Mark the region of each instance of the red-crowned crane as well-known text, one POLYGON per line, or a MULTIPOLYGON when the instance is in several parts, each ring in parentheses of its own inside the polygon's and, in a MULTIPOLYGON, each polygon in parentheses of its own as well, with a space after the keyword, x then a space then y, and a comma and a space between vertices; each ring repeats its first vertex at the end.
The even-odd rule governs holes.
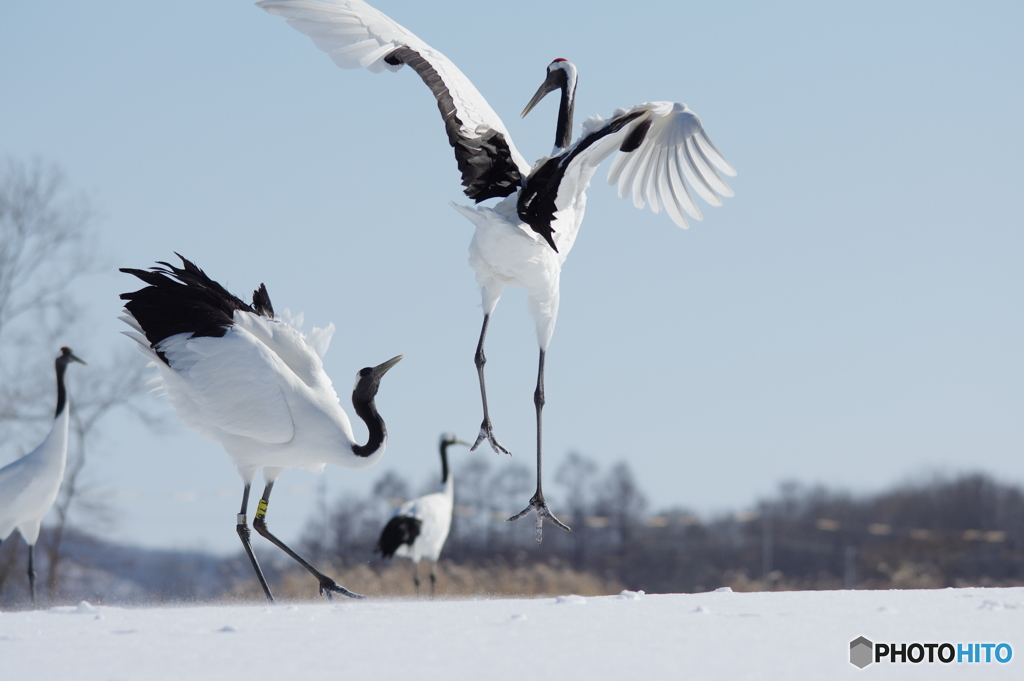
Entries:
POLYGON ((374 465, 386 451, 387 431, 374 403, 382 376, 403 357, 399 356, 377 366, 358 371, 351 401, 356 413, 366 424, 369 442, 357 445, 349 420, 321 363, 335 329, 333 324, 303 334, 301 315, 276 317, 265 285, 254 291, 251 306, 233 295, 182 256, 182 268, 163 262, 147 270, 121 268, 148 284, 138 291, 122 294, 127 314, 122 319, 136 330, 128 333, 159 369, 165 389, 181 422, 222 445, 234 462, 245 484, 236 530, 269 602, 274 598, 251 547, 246 515, 251 484, 258 470, 262 469, 266 485, 252 524, 257 532, 286 552, 317 578, 321 595, 337 593, 362 599, 317 570, 270 532, 266 520, 269 498, 276 480, 287 467, 298 467, 320 473, 326 463, 350 469, 363 469, 374 465))
POLYGON ((383 529, 375 549, 385 559, 397 556, 411 558, 415 568, 414 579, 417 596, 420 592, 420 560, 425 559, 431 562, 430 574, 431 598, 435 593, 437 561, 449 533, 454 509, 454 484, 447 457, 448 447, 455 444, 469 446, 469 443, 459 441, 453 433, 445 433, 441 437, 439 446, 442 470, 442 490, 413 499, 401 505, 383 529))
POLYGON ((718 172, 731 176, 736 173, 711 142, 698 117, 681 102, 650 102, 615 111, 609 119, 590 118, 583 124, 581 137, 571 143, 573 108, 577 77, 574 65, 560 58, 548 65, 546 79, 523 112, 524 116, 548 91, 561 90, 554 152, 530 166, 515 148, 503 124, 466 76, 446 57, 382 13, 360 0, 263 0, 256 5, 285 18, 296 29, 309 37, 342 68, 364 68, 374 72, 397 70, 408 63, 435 95, 461 175, 466 195, 478 203, 495 197, 503 200, 491 206, 454 206, 476 226, 468 257, 482 291, 483 322, 475 355, 483 407, 483 421, 474 449, 486 438, 495 451, 508 452, 495 438, 488 412, 484 376, 484 343, 490 317, 506 285, 524 288, 535 323, 539 349, 538 375, 534 398, 537 422, 537 488, 527 507, 510 521, 536 511, 536 541, 541 542, 543 517, 568 530, 549 510, 542 491, 542 410, 544 403, 544 365, 558 310, 560 269, 575 240, 584 212, 587 188, 599 163, 615 153, 608 178, 623 199, 629 194, 638 209, 648 204, 656 214, 663 209, 678 226, 687 227, 686 214, 698 220, 702 217, 688 186, 711 205, 722 205, 719 196, 733 196, 718 172))
POLYGON ((54 420, 49 433, 42 443, 31 452, 0 469, 0 542, 7 539, 16 528, 28 546, 28 574, 31 600, 34 605, 36 598, 34 560, 34 545, 38 539, 42 519, 54 504, 62 483, 66 466, 70 412, 64 378, 66 369, 71 362, 86 363, 74 355, 69 347, 61 347, 61 353, 55 360, 57 384, 57 402, 54 420))

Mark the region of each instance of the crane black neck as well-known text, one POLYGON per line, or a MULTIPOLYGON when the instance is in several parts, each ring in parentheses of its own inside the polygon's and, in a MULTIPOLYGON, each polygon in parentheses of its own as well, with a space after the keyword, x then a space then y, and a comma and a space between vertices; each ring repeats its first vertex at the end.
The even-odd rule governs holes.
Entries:
POLYGON ((556 127, 555 147, 559 150, 564 150, 570 146, 574 113, 574 106, 576 83, 576 78, 570 79, 565 71, 560 71, 563 75, 560 85, 561 96, 556 127))
POLYGON ((365 368, 366 376, 361 373, 361 377, 352 393, 352 401, 355 412, 365 422, 368 432, 368 439, 365 445, 353 445, 352 449, 356 456, 367 458, 371 456, 384 446, 387 436, 385 424, 377 410, 375 403, 375 396, 378 390, 380 377, 372 374, 371 370, 365 368))
POLYGON ((377 411, 373 396, 366 400, 357 399, 358 388, 353 394, 353 404, 356 414, 365 422, 368 432, 368 439, 365 445, 353 445, 352 449, 356 456, 365 458, 371 456, 384 446, 387 436, 385 423, 377 411))
POLYGON ((63 355, 55 361, 57 385, 57 404, 55 412, 55 418, 59 417, 65 409, 67 405, 67 397, 64 377, 68 362, 68 359, 63 355))
POLYGON ((450 472, 447 456, 447 449, 453 443, 446 439, 441 441, 440 446, 440 454, 442 465, 442 485, 446 484, 449 480, 450 472))

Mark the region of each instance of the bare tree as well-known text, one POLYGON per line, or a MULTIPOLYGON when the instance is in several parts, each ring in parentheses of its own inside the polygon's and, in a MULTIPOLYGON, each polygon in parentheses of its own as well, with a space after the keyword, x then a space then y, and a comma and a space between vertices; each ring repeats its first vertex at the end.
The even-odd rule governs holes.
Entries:
POLYGON ((32 330, 38 334, 41 328, 52 334, 65 328, 76 314, 67 293, 71 283, 90 268, 92 239, 90 223, 93 212, 86 197, 71 192, 61 171, 55 166, 45 166, 39 159, 29 164, 9 159, 0 174, 0 343, 17 319, 29 316, 33 318, 32 330))
POLYGON ((636 481, 631 469, 627 462, 619 462, 612 467, 605 476, 598 492, 596 507, 601 515, 609 518, 610 527, 618 533, 620 551, 627 550, 636 529, 642 525, 642 520, 647 508, 646 497, 636 481))
POLYGON ((567 490, 566 505, 569 511, 569 522, 573 527, 571 538, 573 549, 572 564, 579 569, 585 564, 587 554, 589 534, 586 519, 592 513, 593 495, 591 491, 598 467, 595 461, 577 452, 570 452, 556 471, 556 481, 567 490))
MULTIPOLYGON (((8 159, 0 168, 0 465, 33 449, 52 422, 53 388, 52 358, 60 344, 89 345, 83 341, 68 342, 88 335, 79 316, 82 305, 75 299, 74 282, 99 267, 93 255, 96 236, 91 226, 93 210, 84 195, 71 191, 60 169, 37 160, 29 163, 8 159)), ((126 362, 123 356, 114 356, 107 362, 95 361, 71 380, 72 422, 68 464, 64 483, 55 506, 57 523, 44 529, 41 544, 48 559, 47 591, 53 596, 61 561, 63 540, 73 508, 91 512, 92 519, 100 518, 101 503, 87 503, 82 493, 87 487, 82 475, 88 453, 94 445, 100 421, 113 409, 126 406, 139 413, 131 398, 144 390, 142 362, 126 362)), ((0 565, 0 588, 8 572, 0 565)), ((13 547, 5 547, 3 562, 13 547)), ((144 420, 151 424, 158 420, 150 416, 144 420)))

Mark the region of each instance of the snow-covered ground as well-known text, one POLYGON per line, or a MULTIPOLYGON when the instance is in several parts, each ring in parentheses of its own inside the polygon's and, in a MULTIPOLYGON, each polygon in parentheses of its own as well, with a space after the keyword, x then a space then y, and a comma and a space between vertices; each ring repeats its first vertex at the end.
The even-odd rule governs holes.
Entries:
POLYGON ((116 608, 82 604, 36 611, 0 613, 0 679, 132 680, 179 679, 262 679, 315 681, 321 679, 462 679, 534 681, 548 679, 730 679, 945 678, 1024 679, 1024 588, 921 591, 859 591, 645 595, 631 592, 608 597, 410 601, 379 599, 312 604, 116 608), (861 635, 878 643, 1008 643, 1014 652, 1010 662, 895 663, 884 661, 859 669, 849 662, 850 642, 861 635))

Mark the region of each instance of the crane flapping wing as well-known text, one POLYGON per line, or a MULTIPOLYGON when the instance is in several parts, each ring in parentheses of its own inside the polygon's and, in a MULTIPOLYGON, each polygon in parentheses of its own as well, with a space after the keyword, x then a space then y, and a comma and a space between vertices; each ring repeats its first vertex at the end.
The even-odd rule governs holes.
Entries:
POLYGON ((689 191, 687 184, 705 201, 714 206, 723 205, 719 196, 730 197, 735 195, 718 173, 733 177, 737 173, 717 149, 705 132, 699 118, 682 103, 658 102, 641 105, 632 110, 649 107, 650 114, 641 125, 648 128, 641 132, 640 125, 633 129, 640 139, 625 139, 609 171, 608 184, 618 184, 619 198, 624 198, 631 193, 634 205, 642 209, 649 202, 653 212, 658 213, 663 208, 678 226, 685 228, 689 225, 683 212, 698 220, 703 218, 689 191))
POLYGON ((655 214, 664 209, 676 224, 684 228, 688 226, 685 213, 699 220, 702 216, 688 189, 687 183, 708 203, 721 206, 720 196, 733 196, 732 191, 718 173, 733 176, 737 173, 710 141, 696 115, 682 103, 654 102, 616 111, 610 119, 591 118, 584 122, 580 138, 562 153, 545 161, 530 176, 517 204, 518 216, 555 248, 551 225, 555 213, 580 199, 598 165, 611 154, 618 152, 609 172, 608 184, 617 184, 620 198, 632 194, 634 205, 642 209, 648 202, 655 214))
POLYGON ((434 94, 456 157, 466 195, 478 202, 491 198, 508 196, 519 188, 530 167, 514 146, 502 122, 466 76, 447 58, 388 17, 360 0, 264 0, 256 4, 270 13, 284 17, 293 28, 307 35, 343 69, 364 68, 374 72, 399 69, 404 64, 409 64, 434 94))

